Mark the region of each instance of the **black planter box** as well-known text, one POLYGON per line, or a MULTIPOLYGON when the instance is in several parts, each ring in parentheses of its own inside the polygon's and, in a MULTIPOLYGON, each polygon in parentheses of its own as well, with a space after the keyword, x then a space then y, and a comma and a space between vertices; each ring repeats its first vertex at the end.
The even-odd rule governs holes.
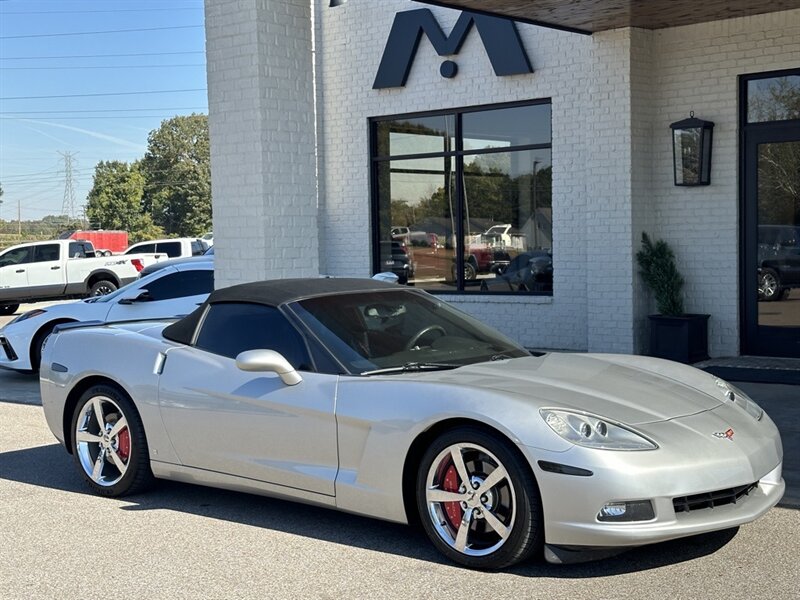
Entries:
POLYGON ((649 315, 650 325, 650 341, 648 355, 689 364, 708 359, 708 314, 688 314, 679 316, 649 315))

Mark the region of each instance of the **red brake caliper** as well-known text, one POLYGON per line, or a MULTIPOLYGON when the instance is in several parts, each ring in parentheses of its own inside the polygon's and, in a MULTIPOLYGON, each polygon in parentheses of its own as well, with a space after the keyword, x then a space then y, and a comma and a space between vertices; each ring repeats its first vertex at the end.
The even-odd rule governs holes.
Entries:
POLYGON ((129 431, 127 427, 118 433, 118 454, 123 461, 127 461, 130 453, 130 436, 129 431))
MULTIPOLYGON (((444 502, 444 506, 447 517, 451 525, 457 530, 461 524, 463 512, 459 502, 444 502)), ((458 492, 459 488, 459 480, 457 471, 454 465, 451 464, 445 473, 444 481, 442 486, 445 491, 458 492)))

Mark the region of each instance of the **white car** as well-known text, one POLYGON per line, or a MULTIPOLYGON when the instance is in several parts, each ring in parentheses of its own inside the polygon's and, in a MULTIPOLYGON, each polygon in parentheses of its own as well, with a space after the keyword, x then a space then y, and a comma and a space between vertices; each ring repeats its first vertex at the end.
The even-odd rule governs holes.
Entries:
POLYGON ((108 295, 91 297, 84 300, 37 308, 20 315, 0 330, 0 367, 23 372, 38 372, 40 363, 41 351, 44 340, 58 324, 83 321, 117 322, 169 317, 192 312, 204 300, 213 289, 213 260, 187 262, 183 264, 170 264, 108 295))
POLYGON ((199 238, 175 238, 171 239, 165 239, 145 241, 134 244, 124 251, 124 255, 146 253, 158 253, 165 254, 170 258, 176 258, 202 255, 211 244, 199 238))

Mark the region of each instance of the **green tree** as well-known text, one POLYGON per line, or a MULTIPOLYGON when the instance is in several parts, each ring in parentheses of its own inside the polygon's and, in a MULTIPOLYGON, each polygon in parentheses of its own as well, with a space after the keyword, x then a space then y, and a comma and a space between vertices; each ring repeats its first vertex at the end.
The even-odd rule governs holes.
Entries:
POLYGON ((152 214, 154 223, 163 228, 166 233, 182 236, 200 235, 211 228, 210 150, 207 115, 192 114, 188 116, 177 116, 164 121, 158 129, 151 132, 148 138, 148 149, 141 163, 141 170, 145 180, 143 203, 144 211, 152 214))
POLYGON ((86 210, 87 217, 92 224, 103 229, 117 229, 127 231, 131 242, 160 237, 164 234, 162 229, 154 225, 151 215, 142 211, 142 203, 145 186, 145 180, 138 163, 129 164, 121 161, 102 161, 95 166, 93 186, 88 195, 86 210))

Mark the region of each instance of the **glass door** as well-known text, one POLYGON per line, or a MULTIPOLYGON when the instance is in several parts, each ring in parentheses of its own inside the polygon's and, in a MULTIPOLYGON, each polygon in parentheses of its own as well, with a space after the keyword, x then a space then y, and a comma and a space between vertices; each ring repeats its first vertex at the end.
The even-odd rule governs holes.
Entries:
POLYGON ((743 278, 744 305, 743 353, 768 356, 800 357, 800 73, 788 73, 777 76, 758 76, 744 80, 746 112, 744 127, 744 263, 743 278))

